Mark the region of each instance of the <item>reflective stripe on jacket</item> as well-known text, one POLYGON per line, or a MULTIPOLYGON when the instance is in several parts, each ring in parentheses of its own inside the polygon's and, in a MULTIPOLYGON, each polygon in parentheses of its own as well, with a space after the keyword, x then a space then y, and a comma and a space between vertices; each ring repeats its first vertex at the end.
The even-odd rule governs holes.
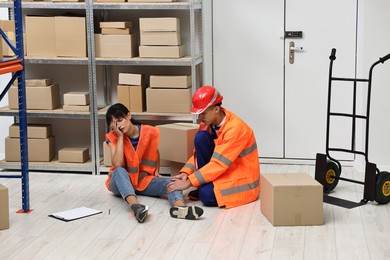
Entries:
MULTIPOLYGON (((188 173, 192 186, 199 186, 211 182, 214 184, 214 191, 219 207, 224 206, 230 208, 245 204, 257 200, 260 189, 260 167, 256 140, 252 129, 243 121, 231 112, 223 108, 226 115, 225 122, 217 133, 218 138, 214 140, 215 144, 215 148, 210 162, 200 169, 196 169, 195 158, 194 154, 180 171, 188 173)), ((208 129, 202 122, 199 127, 199 130, 208 129)))
MULTIPOLYGON (((141 125, 140 135, 137 150, 134 150, 133 146, 128 136, 124 135, 123 141, 124 157, 122 167, 126 169, 129 174, 131 182, 135 189, 141 191, 145 189, 148 186, 156 171, 158 156, 158 148, 160 135, 158 128, 147 125, 141 125)), ((106 134, 105 139, 110 141, 115 147, 117 143, 117 137, 116 132, 112 131, 106 134)), ((110 190, 109 184, 110 184, 111 177, 115 167, 111 167, 106 182, 106 187, 110 190)))

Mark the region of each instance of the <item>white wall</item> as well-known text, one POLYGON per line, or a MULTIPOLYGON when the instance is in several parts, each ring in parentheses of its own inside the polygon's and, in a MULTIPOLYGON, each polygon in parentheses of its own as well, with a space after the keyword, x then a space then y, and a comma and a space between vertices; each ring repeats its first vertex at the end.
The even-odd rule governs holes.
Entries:
MULTIPOLYGON (((8 128, 13 122, 13 118, 11 117, 0 117, 0 159, 3 159, 5 156, 5 147, 4 140, 7 135, 8 137, 8 128)), ((6 74, 8 75, 0 75, 0 92, 2 92, 6 85, 9 81, 11 77, 10 74, 6 74)), ((0 20, 4 20, 8 19, 8 10, 3 8, 0 8, 0 20)), ((7 94, 0 102, 0 107, 7 106, 8 104, 8 99, 7 94)))

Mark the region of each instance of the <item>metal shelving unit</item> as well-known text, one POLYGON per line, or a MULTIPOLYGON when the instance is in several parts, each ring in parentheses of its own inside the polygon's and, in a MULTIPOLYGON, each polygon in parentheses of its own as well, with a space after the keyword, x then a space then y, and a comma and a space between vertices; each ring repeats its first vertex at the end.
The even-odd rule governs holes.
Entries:
MULTIPOLYGON (((44 9, 85 10, 86 20, 88 58, 72 58, 56 57, 50 58, 44 57, 25 57, 25 64, 81 65, 88 66, 88 75, 90 98, 90 112, 68 112, 61 109, 49 110, 26 110, 28 117, 37 118, 61 118, 90 120, 91 144, 91 161, 84 164, 62 164, 55 160, 49 163, 31 163, 30 169, 35 170, 89 172, 96 174, 107 172, 108 168, 100 165, 101 160, 99 148, 101 141, 99 134, 99 122, 105 118, 105 111, 111 103, 110 84, 109 74, 111 66, 169 66, 190 67, 192 76, 192 87, 193 93, 202 83, 202 66, 203 60, 202 31, 202 0, 190 0, 186 2, 158 3, 96 3, 91 0, 86 0, 86 2, 68 3, 38 2, 21 2, 22 10, 35 9, 44 9), (168 10, 182 12, 187 12, 190 26, 190 55, 179 59, 148 59, 136 57, 127 59, 113 58, 95 58, 94 29, 94 11, 103 13, 103 16, 108 17, 107 13, 114 10, 133 11, 168 10), (104 66, 105 76, 105 104, 97 105, 97 66, 104 66), (198 45, 194 42, 196 38, 198 45)), ((143 121, 182 121, 195 122, 196 118, 190 114, 170 113, 132 113, 135 119, 143 121)), ((2 107, 0 111, 0 116, 17 116, 17 111, 2 107)), ((0 161, 0 168, 13 169, 19 169, 16 164, 0 161)), ((0 2, 0 7, 10 8, 11 12, 13 7, 12 2, 0 2)))

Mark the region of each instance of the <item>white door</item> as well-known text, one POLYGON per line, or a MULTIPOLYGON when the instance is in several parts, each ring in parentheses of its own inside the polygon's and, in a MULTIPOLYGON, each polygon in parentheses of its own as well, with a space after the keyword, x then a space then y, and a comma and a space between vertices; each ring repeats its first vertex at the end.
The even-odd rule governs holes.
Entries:
MULTIPOLYGON (((325 152, 327 92, 329 57, 331 48, 337 48, 337 57, 334 70, 336 75, 344 77, 353 77, 355 60, 356 0, 288 0, 243 0, 239 1, 229 0, 213 0, 213 66, 214 86, 219 89, 224 97, 224 106, 243 118, 255 131, 261 157, 314 159, 317 152, 325 152), (296 52, 294 64, 289 64, 289 44, 290 40, 298 47, 303 47, 303 52, 296 52), (303 38, 283 39, 284 30, 289 31, 303 31, 303 38)), ((350 144, 350 122, 337 121, 332 125, 331 146, 344 146, 350 144)), ((342 94, 350 94, 347 89, 339 91, 333 101, 333 107, 341 112, 351 112, 342 110, 351 104, 351 100, 345 100, 342 94)))
MULTIPOLYGON (((305 158, 314 159, 318 152, 325 153, 327 92, 328 87, 329 59, 332 48, 336 48, 337 52, 333 70, 334 76, 343 77, 355 77, 356 15, 356 0, 288 0, 286 4, 286 31, 302 31, 304 36, 300 39, 285 39, 286 54, 285 59, 285 158, 305 158), (289 61, 289 43, 294 41, 295 47, 303 47, 303 52, 294 52, 295 60, 291 65, 289 61)), ((331 121, 330 142, 331 147, 351 148, 352 137, 351 120, 335 118, 331 121)), ((350 113, 352 112, 352 83, 333 90, 332 101, 332 111, 350 113)), ((332 81, 332 86, 337 87, 339 83, 332 81)), ((343 155, 342 159, 351 158, 343 155)))
POLYGON ((213 0, 213 57, 214 85, 224 97, 223 105, 246 121, 255 130, 260 157, 277 157, 282 158, 284 146, 283 141, 283 54, 284 43, 280 36, 284 21, 283 0, 213 0))

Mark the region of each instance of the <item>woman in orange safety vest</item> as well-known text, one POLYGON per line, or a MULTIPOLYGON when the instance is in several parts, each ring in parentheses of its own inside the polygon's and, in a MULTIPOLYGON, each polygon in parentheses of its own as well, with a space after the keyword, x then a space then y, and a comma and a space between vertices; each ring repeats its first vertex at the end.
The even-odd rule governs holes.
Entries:
POLYGON ((234 114, 226 109, 221 107, 223 98, 216 89, 210 86, 203 86, 197 90, 192 98, 193 106, 191 113, 199 115, 200 125, 194 141, 195 147, 194 155, 190 158, 181 170, 179 175, 175 176, 173 180, 168 186, 168 191, 184 190, 192 186, 199 188, 189 193, 190 199, 200 199, 205 206, 216 206, 230 208, 242 205, 257 200, 260 189, 260 168, 256 140, 252 129, 242 120, 234 114))
POLYGON ((171 182, 170 178, 161 177, 158 173, 159 161, 158 145, 160 136, 157 128, 152 126, 136 123, 131 117, 129 110, 122 104, 119 103, 111 106, 107 111, 106 116, 107 123, 112 129, 105 137, 106 143, 110 148, 112 163, 106 182, 106 187, 114 194, 123 198, 130 206, 137 220, 141 223, 145 221, 148 213, 148 207, 138 202, 137 195, 141 195, 157 197, 166 195, 171 205, 170 212, 171 216, 175 218, 196 219, 200 217, 203 213, 202 208, 195 206, 185 206, 182 191, 167 192, 167 185, 171 182))

